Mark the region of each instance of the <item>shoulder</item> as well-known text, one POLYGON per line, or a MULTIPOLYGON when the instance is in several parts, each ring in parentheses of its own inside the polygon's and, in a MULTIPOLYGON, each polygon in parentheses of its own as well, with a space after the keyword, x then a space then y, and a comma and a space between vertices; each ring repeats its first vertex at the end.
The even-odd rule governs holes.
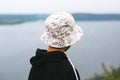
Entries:
POLYGON ((58 62, 48 63, 46 66, 50 68, 54 68, 54 70, 62 69, 63 70, 67 68, 67 69, 71 69, 72 67, 70 63, 66 61, 62 61, 64 62, 58 62))
POLYGON ((59 80, 76 80, 75 74, 72 67, 69 63, 53 63, 55 64, 52 63, 47 65, 49 65, 49 71, 50 69, 53 74, 55 79, 56 80, 58 80, 59 77, 59 80))

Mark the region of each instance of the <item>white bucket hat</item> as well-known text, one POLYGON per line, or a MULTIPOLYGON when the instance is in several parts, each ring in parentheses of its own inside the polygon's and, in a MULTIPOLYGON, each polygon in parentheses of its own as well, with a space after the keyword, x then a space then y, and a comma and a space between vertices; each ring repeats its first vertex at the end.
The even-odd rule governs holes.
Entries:
POLYGON ((45 21, 45 25, 46 29, 42 36, 41 35, 41 40, 46 44, 53 47, 60 48, 66 47, 72 45, 80 40, 83 35, 83 32, 81 28, 79 27, 81 26, 76 25, 75 21, 72 15, 66 12, 56 12, 54 13, 48 17, 45 21))

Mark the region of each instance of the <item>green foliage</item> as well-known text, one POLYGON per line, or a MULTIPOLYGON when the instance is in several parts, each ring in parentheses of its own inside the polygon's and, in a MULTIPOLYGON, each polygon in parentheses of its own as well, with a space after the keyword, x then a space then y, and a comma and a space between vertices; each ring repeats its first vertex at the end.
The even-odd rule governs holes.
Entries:
POLYGON ((111 67, 111 70, 107 73, 109 73, 109 75, 101 74, 102 75, 98 74, 95 74, 95 76, 85 80, 120 80, 120 66, 116 68, 111 67))

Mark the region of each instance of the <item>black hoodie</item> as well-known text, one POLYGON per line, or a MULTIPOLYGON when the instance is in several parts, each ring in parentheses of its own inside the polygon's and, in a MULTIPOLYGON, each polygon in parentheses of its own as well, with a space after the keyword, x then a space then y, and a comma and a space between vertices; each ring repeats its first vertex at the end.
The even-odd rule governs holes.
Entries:
MULTIPOLYGON (((47 50, 43 50, 37 49, 36 54, 36 55, 31 58, 30 61, 32 65, 29 76, 28 80, 77 80, 74 69, 73 68, 73 67, 69 61, 65 53, 58 51, 51 52, 47 52, 47 50)), ((79 80, 80 80, 80 78, 77 69, 76 71, 78 79, 79 80)))

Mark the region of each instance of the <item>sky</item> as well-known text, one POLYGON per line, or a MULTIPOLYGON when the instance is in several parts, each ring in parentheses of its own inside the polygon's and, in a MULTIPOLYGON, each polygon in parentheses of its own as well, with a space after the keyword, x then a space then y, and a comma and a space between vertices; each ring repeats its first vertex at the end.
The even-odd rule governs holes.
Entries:
POLYGON ((0 0, 0 14, 27 14, 42 13, 52 13, 58 11, 65 11, 75 13, 75 12, 86 13, 115 13, 120 14, 120 0, 0 0))

